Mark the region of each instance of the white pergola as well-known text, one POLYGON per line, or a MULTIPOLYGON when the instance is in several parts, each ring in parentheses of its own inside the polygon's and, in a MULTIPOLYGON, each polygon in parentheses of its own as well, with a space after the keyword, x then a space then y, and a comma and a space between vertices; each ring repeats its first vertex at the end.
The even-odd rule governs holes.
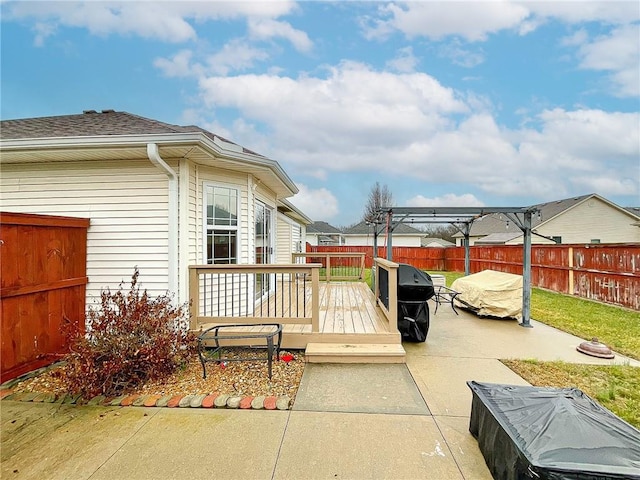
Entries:
POLYGON ((531 327, 530 321, 531 285, 531 251, 532 219, 533 215, 539 212, 539 208, 531 207, 385 207, 378 210, 375 220, 369 224, 374 228, 374 252, 377 252, 377 238, 380 233, 387 231, 387 259, 392 261, 392 244, 393 230, 400 224, 451 224, 464 235, 465 259, 465 275, 470 275, 470 251, 469 238, 471 227, 474 221, 486 215, 493 214, 500 214, 520 228, 523 233, 523 282, 522 321, 520 325, 524 327, 531 327))

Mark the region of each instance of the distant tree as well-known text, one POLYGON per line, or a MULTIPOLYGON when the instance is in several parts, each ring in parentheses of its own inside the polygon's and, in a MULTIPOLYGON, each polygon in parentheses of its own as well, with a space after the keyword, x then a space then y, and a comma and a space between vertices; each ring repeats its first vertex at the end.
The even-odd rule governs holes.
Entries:
POLYGON ((377 211, 382 207, 386 207, 393 206, 393 196, 387 185, 381 185, 377 181, 372 187, 369 193, 363 217, 364 221, 372 222, 375 219, 377 211))
POLYGON ((457 228, 452 225, 448 224, 446 225, 434 225, 430 226, 427 230, 427 234, 435 238, 439 238, 455 243, 455 238, 452 236, 458 232, 457 228))

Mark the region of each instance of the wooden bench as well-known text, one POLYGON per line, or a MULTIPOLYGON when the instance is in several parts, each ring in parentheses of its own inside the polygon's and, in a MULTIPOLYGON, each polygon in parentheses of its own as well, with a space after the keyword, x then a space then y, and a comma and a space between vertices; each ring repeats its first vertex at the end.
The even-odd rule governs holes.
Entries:
POLYGON ((274 350, 278 361, 279 357, 282 338, 282 324, 274 323, 266 323, 264 324, 234 324, 213 326, 203 331, 198 337, 198 353, 203 369, 203 378, 206 378, 206 362, 250 361, 265 360, 265 357, 222 357, 223 349, 232 347, 220 344, 226 340, 234 340, 234 347, 238 346, 235 340, 246 341, 246 348, 256 347, 253 340, 266 343, 269 380, 272 378, 272 365, 274 350), (238 329, 244 327, 261 327, 262 331, 243 332, 238 329), (213 343, 213 348, 206 345, 213 343))

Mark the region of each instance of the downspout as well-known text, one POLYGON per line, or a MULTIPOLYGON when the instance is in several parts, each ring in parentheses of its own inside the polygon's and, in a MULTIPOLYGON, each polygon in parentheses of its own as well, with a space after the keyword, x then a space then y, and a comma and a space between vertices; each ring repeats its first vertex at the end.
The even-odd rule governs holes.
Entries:
POLYGON ((150 161, 167 175, 169 191, 168 192, 168 291, 173 294, 177 295, 178 278, 177 274, 178 256, 178 177, 175 171, 160 157, 157 144, 153 143, 147 143, 147 155, 150 161))

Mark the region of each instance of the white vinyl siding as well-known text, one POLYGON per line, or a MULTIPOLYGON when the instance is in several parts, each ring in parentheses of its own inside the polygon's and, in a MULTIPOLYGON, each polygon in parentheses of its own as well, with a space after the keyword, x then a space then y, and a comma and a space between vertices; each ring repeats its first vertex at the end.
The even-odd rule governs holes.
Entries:
POLYGON ((568 210, 535 230, 539 233, 546 236, 561 236, 563 244, 591 243, 591 239, 596 238, 602 243, 621 243, 640 242, 640 227, 632 225, 634 218, 630 215, 596 198, 590 198, 568 210))
POLYGON ((89 306, 98 299, 102 288, 117 289, 120 282, 129 283, 136 265, 140 271, 140 285, 154 296, 166 292, 168 285, 168 181, 165 175, 147 161, 102 161, 95 162, 37 163, 17 165, 11 164, 2 165, 2 174, 0 178, 0 202, 4 211, 84 217, 90 219, 87 242, 87 272, 89 279, 87 287, 87 298, 89 306))
POLYGON ((276 263, 292 263, 292 258, 291 254, 298 251, 300 244, 301 236, 300 238, 301 225, 278 211, 277 218, 277 229, 276 252, 276 263))

